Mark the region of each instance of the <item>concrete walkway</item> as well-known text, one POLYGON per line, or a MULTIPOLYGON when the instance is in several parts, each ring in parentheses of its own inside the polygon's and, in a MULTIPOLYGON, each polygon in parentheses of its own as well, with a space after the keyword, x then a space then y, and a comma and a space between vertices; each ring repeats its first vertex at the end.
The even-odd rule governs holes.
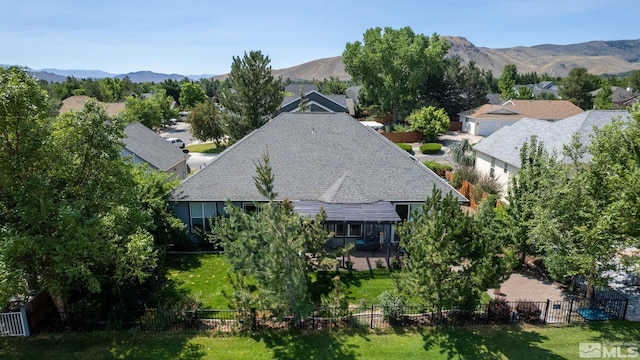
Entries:
POLYGON ((503 297, 508 301, 524 300, 537 301, 544 301, 548 300, 555 301, 567 300, 569 294, 558 284, 546 280, 542 280, 527 274, 517 273, 513 273, 507 280, 503 282, 500 288, 500 295, 497 295, 493 289, 488 290, 489 295, 493 298, 497 296, 503 297))

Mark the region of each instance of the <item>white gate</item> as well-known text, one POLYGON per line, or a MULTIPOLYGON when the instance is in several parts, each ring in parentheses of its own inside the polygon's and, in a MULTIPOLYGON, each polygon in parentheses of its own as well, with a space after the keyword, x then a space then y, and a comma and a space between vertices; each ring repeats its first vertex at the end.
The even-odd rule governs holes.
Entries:
POLYGON ((29 336, 29 330, 25 308, 21 308, 21 312, 0 313, 0 336, 29 336))

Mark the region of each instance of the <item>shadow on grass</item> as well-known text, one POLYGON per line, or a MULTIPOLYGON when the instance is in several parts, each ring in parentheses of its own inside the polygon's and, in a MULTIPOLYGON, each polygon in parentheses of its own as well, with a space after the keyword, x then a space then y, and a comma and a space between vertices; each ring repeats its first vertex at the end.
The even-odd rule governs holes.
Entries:
POLYGON ((584 327, 599 333, 599 336, 591 338, 590 341, 607 343, 618 342, 633 342, 640 343, 640 322, 626 321, 600 321, 596 322, 588 322, 584 327))
POLYGON ((193 334, 133 334, 125 332, 95 332, 91 333, 71 333, 33 336, 28 338, 0 338, 0 358, 4 360, 23 359, 47 359, 52 360, 77 358, 88 359, 119 359, 123 358, 132 359, 166 360, 173 359, 198 360, 207 357, 207 350, 204 345, 196 343, 192 341, 193 334))
MULTIPOLYGON (((348 291, 352 288, 359 288, 363 286, 363 284, 370 280, 377 279, 391 279, 391 274, 388 269, 371 269, 373 270, 355 271, 320 271, 316 272, 315 277, 309 288, 311 296, 313 302, 319 302, 322 294, 328 294, 334 287, 332 281, 334 277, 339 276, 342 283, 346 286, 348 291)), ((356 300, 355 298, 349 297, 350 300, 356 300)))
POLYGON ((261 332, 251 335, 254 340, 263 342, 273 353, 273 358, 282 360, 315 359, 357 359, 357 346, 351 344, 347 344, 345 340, 352 336, 357 335, 363 336, 367 341, 370 334, 365 331, 359 332, 354 330, 341 332, 323 331, 297 332, 298 331, 280 332, 261 332))
POLYGON ((153 307, 157 307, 161 305, 172 304, 180 302, 188 296, 193 295, 187 290, 181 289, 178 281, 171 279, 169 275, 170 271, 174 270, 182 272, 187 272, 201 266, 201 257, 204 255, 192 254, 165 254, 161 265, 159 269, 154 300, 149 305, 153 307))
POLYGON ((520 326, 513 326, 508 329, 485 326, 484 327, 456 328, 441 327, 437 328, 426 328, 419 331, 423 337, 425 350, 436 348, 440 349, 440 353, 450 359, 464 358, 486 360, 504 357, 511 359, 563 359, 565 358, 541 347, 542 342, 549 341, 548 337, 531 330, 524 331, 520 326))

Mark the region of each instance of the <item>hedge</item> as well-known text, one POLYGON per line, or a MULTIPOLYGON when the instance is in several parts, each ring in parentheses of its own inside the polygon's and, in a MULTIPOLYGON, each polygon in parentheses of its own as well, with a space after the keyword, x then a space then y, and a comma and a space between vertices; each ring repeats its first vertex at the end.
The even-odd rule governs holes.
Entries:
POLYGON ((410 144, 402 143, 398 143, 397 145, 402 149, 410 153, 414 150, 410 144))
POLYGON ((440 153, 442 146, 442 144, 438 143, 426 143, 420 146, 420 152, 423 154, 436 154, 440 153))
POLYGON ((444 163, 440 163, 432 161, 424 161, 423 164, 437 174, 441 176, 444 176, 445 171, 451 171, 453 168, 453 166, 449 164, 444 163))

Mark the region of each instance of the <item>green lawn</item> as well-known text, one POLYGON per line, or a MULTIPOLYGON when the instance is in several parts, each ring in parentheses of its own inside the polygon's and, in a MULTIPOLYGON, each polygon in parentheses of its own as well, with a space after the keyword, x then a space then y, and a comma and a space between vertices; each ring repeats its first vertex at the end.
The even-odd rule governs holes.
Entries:
POLYGON ((218 147, 213 143, 203 143, 199 144, 189 145, 185 147, 191 152, 205 153, 216 154, 221 152, 226 148, 222 147, 218 147))
POLYGON ((223 291, 230 292, 232 289, 227 278, 227 272, 229 264, 224 256, 212 254, 167 254, 167 268, 166 275, 168 280, 164 293, 160 296, 171 297, 174 293, 191 295, 203 303, 203 308, 214 309, 228 309, 228 303, 223 295, 223 291))
MULTIPOLYGON (((223 295, 222 291, 231 292, 231 287, 226 276, 229 265, 223 255, 209 254, 196 255, 192 254, 167 254, 167 278, 169 282, 166 289, 168 294, 176 292, 193 296, 202 302, 204 308, 215 309, 225 309, 229 307, 223 295)), ((377 296, 385 290, 393 290, 394 286, 388 269, 375 269, 371 271, 354 271, 350 273, 346 271, 320 273, 315 277, 311 286, 312 298, 316 300, 320 300, 320 294, 328 292, 331 286, 331 279, 338 274, 342 281, 347 285, 349 292, 348 296, 351 303, 358 305, 363 301, 367 305, 378 304, 377 296)))
MULTIPOLYGON (((229 308, 227 301, 223 295, 223 290, 228 293, 232 290, 227 278, 227 272, 229 265, 223 255, 209 254, 168 254, 167 259, 167 274, 168 283, 161 297, 169 298, 177 293, 190 295, 202 302, 202 307, 209 309, 225 309, 229 308)), ((313 276, 310 290, 312 299, 319 302, 321 293, 328 293, 331 288, 332 280, 336 275, 340 276, 341 281, 347 285, 349 299, 351 304, 368 306, 380 304, 377 298, 383 291, 396 289, 387 267, 368 271, 339 271, 319 272, 313 276)), ((491 299, 488 294, 483 294, 482 303, 488 303, 491 299)))
POLYGON ((640 324, 629 322, 605 322, 581 325, 557 327, 553 326, 531 327, 510 326, 492 327, 474 327, 454 329, 429 328, 407 331, 401 329, 378 333, 367 331, 267 332, 233 336, 198 333, 148 333, 104 332, 33 336, 28 338, 0 338, 0 359, 8 360, 21 359, 256 359, 473 359, 579 359, 579 343, 589 342, 604 343, 638 341, 640 337, 640 324))

